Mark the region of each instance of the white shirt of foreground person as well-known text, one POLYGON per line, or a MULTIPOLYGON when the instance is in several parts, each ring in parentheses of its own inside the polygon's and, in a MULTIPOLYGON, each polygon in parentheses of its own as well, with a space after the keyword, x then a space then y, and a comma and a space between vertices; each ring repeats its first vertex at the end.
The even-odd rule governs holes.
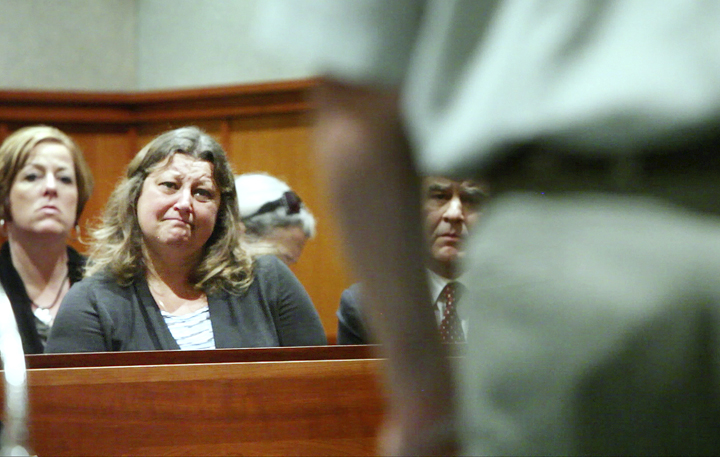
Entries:
POLYGON ((386 451, 409 454, 453 452, 454 427, 461 427, 461 452, 472 455, 715 454, 720 450, 717 351, 720 293, 720 168, 715 161, 693 163, 694 154, 718 148, 720 101, 720 5, 713 2, 585 1, 554 2, 526 0, 499 2, 409 1, 278 2, 268 8, 262 40, 278 52, 313 63, 326 78, 318 91, 317 147, 326 167, 352 257, 369 291, 381 339, 392 362, 387 365, 393 400, 382 439, 386 451), (527 175, 558 191, 542 194, 521 188, 497 193, 469 243, 466 260, 472 325, 456 398, 431 329, 436 324, 417 306, 427 295, 416 228, 417 174, 481 175, 528 144, 534 147, 539 163, 527 175), (594 189, 571 175, 540 172, 554 155, 562 161, 574 156, 620 163, 618 192, 594 189), (645 159, 652 152, 682 161, 682 168, 634 173, 632 161, 645 159), (453 422, 445 402, 450 396, 462 414, 453 422), (388 275, 373 275, 373 266, 380 259, 388 275), (399 317, 392 325, 379 318, 387 312, 399 317))

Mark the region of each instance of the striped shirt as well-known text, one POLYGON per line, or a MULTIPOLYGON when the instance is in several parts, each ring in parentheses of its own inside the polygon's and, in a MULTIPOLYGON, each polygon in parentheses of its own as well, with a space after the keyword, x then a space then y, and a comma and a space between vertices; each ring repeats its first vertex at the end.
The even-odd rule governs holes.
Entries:
POLYGON ((209 313, 209 308, 207 306, 192 313, 180 316, 176 316, 161 310, 162 316, 172 335, 182 350, 194 350, 215 349, 215 345, 214 336, 209 313))

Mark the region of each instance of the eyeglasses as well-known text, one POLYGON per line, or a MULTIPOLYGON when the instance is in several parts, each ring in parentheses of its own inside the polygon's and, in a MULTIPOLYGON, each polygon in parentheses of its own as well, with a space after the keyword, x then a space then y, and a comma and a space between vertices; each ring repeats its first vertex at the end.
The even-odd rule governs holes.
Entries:
POLYGON ((290 190, 285 192, 279 199, 265 203, 253 214, 249 217, 258 215, 270 212, 282 206, 286 208, 287 215, 297 214, 300 212, 302 201, 298 195, 294 191, 290 190))

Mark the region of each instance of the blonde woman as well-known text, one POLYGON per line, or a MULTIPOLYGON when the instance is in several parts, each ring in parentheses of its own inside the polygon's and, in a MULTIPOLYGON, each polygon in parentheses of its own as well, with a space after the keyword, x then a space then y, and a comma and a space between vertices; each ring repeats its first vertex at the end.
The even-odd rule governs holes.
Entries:
POLYGON ((61 130, 47 126, 32 126, 20 129, 7 137, 0 148, 0 229, 7 240, 0 249, 0 280, 11 302, 26 354, 42 353, 50 329, 64 297, 71 285, 82 278, 83 257, 67 244, 68 238, 92 192, 93 184, 92 174, 77 144, 61 130))

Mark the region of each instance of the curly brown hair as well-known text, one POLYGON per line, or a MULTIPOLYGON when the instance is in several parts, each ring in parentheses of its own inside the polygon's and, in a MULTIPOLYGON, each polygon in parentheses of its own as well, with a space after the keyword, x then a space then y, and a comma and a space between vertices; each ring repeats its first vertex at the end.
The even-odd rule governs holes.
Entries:
POLYGON ((217 141, 197 127, 184 127, 161 134, 140 150, 128 166, 126 174, 108 199, 100 225, 91 232, 92 239, 89 254, 86 276, 101 272, 112 274, 121 285, 128 285, 148 272, 144 253, 144 238, 138 222, 137 205, 145 179, 165 160, 175 154, 183 154, 210 162, 213 166, 213 177, 221 193, 221 199, 214 230, 205 245, 202 257, 189 280, 197 289, 210 292, 220 289, 238 291, 248 287, 253 279, 253 261, 241 245, 240 220, 234 183, 234 176, 224 151, 217 141))

